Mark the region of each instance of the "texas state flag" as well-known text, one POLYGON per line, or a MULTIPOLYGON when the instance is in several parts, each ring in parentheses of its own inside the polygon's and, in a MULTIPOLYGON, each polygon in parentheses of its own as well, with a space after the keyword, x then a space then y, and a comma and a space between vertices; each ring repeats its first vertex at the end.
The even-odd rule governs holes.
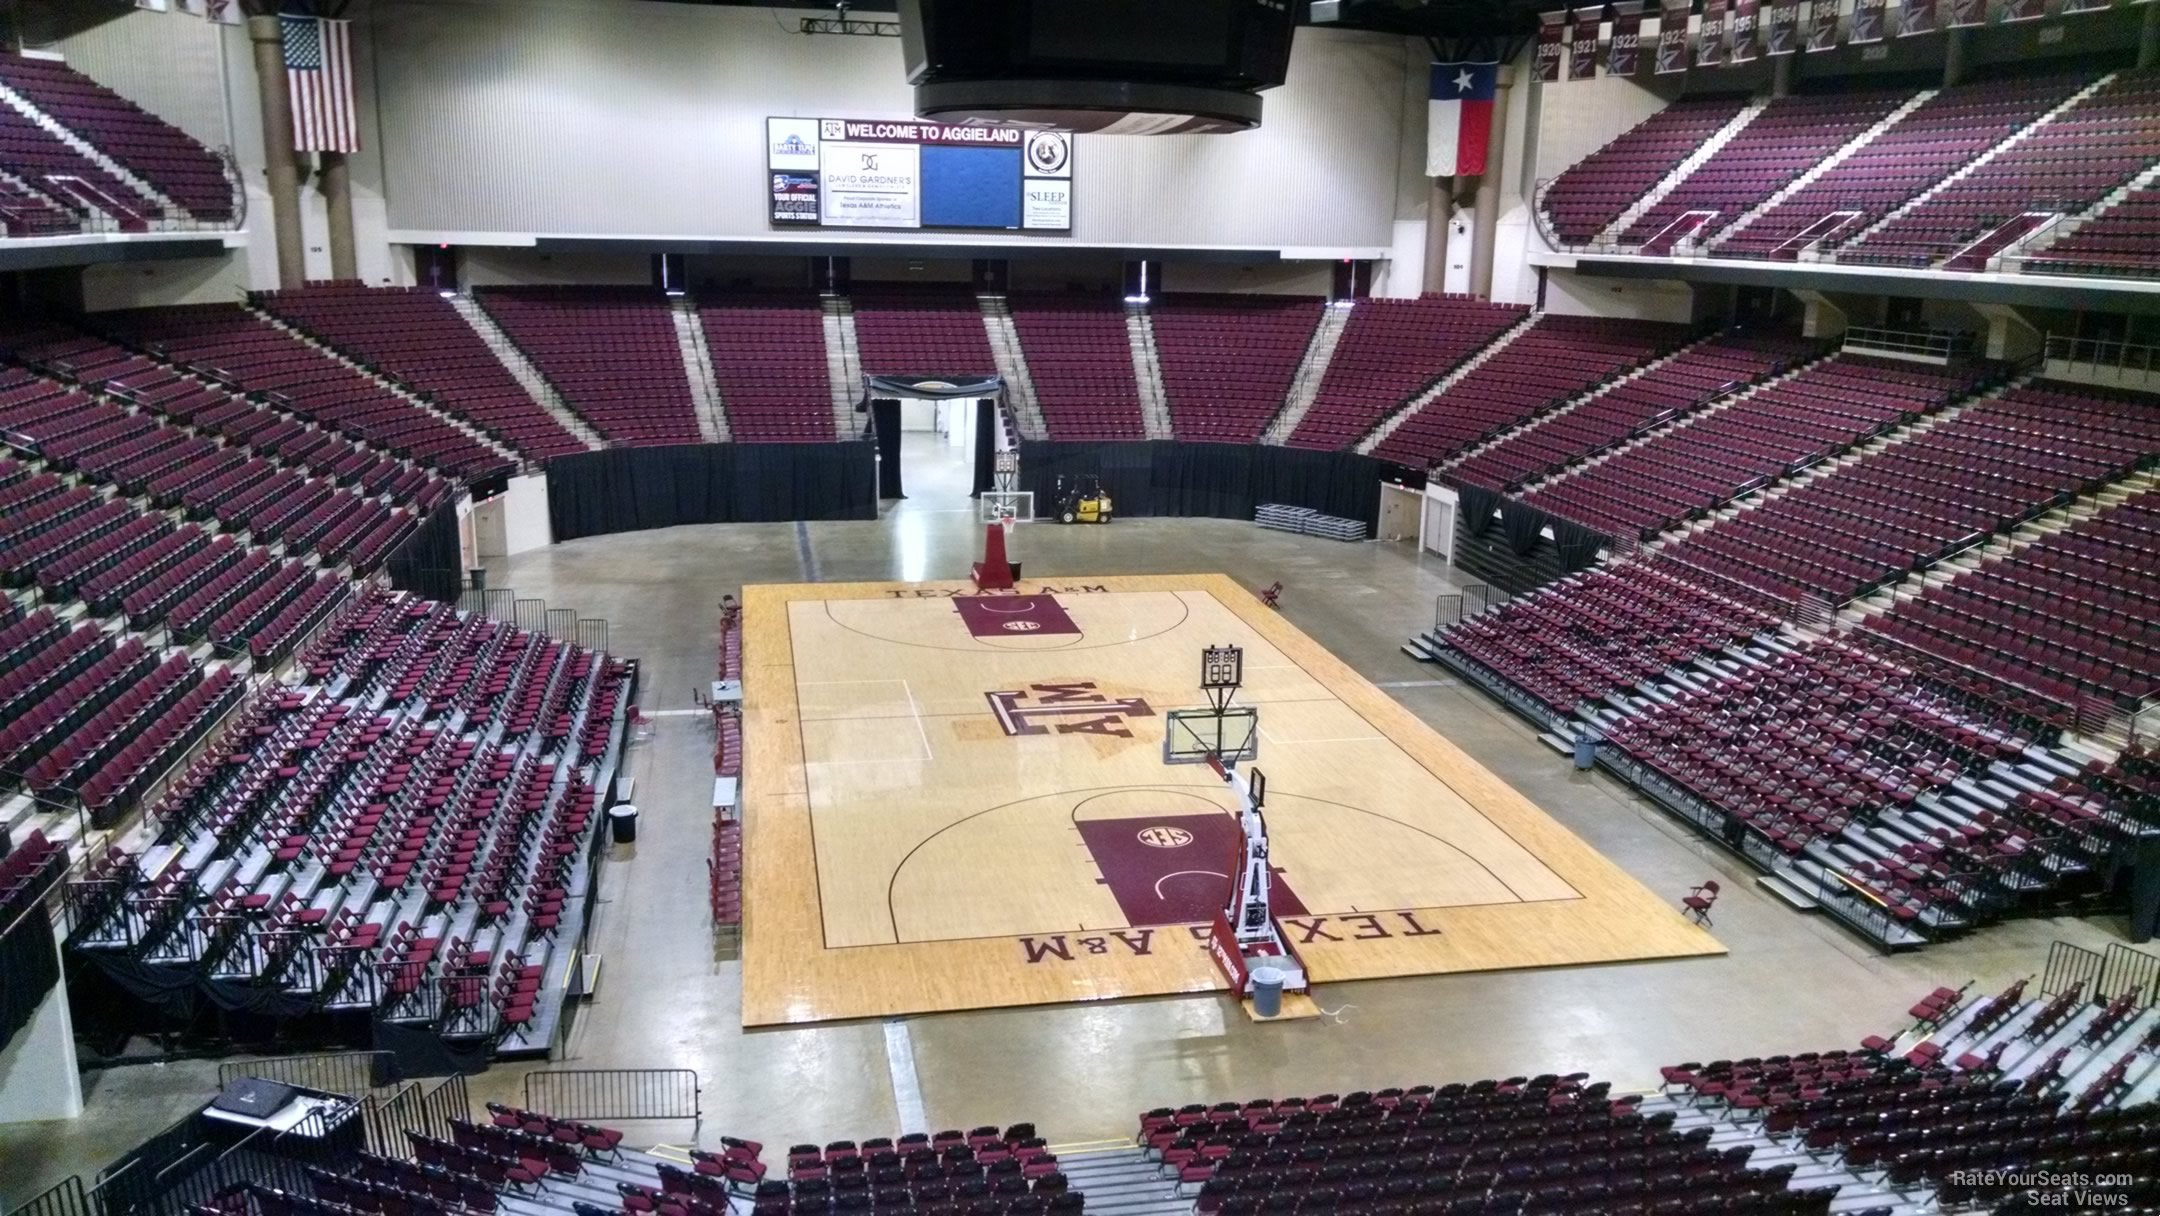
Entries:
POLYGON ((1478 175, 1485 172, 1498 65, 1494 63, 1433 63, 1430 70, 1427 177, 1478 175))

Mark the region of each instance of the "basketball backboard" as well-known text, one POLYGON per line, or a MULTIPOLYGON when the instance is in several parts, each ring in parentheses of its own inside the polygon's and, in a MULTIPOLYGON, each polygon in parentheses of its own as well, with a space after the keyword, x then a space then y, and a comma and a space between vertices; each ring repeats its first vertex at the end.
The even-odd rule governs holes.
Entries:
POLYGON ((1213 708, 1172 709, 1167 712, 1164 742, 1164 763, 1169 764, 1204 763, 1211 755, 1216 756, 1227 766, 1256 759, 1258 747, 1257 710, 1248 706, 1232 706, 1220 712, 1213 708))
POLYGON ((979 499, 980 522, 989 523, 1001 522, 1009 518, 1013 523, 1034 522, 1033 491, 1005 491, 987 490, 982 492, 979 499))

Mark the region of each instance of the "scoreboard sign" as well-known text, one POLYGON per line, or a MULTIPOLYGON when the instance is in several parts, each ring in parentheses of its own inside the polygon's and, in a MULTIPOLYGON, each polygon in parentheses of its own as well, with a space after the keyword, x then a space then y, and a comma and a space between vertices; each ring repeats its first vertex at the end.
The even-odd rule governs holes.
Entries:
POLYGON ((862 120, 823 118, 767 118, 769 221, 776 227, 1071 231, 1073 143, 1067 133, 1004 127, 975 127, 909 120, 862 120))

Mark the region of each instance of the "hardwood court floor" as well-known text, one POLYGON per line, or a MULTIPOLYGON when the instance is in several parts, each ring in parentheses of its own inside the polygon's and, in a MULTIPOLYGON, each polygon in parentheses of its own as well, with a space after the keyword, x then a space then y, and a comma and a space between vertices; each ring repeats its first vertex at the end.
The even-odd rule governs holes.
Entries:
POLYGON ((972 595, 968 583, 753 585, 745 588, 745 923, 742 1022, 755 1025, 1199 991, 1223 986, 1193 928, 1224 901, 1236 853, 1232 795, 1204 766, 1163 764, 1164 711, 1203 704, 1197 681, 1201 647, 1230 642, 1245 647, 1243 704, 1257 706, 1278 914, 1316 982, 1722 953, 1714 940, 1222 574, 1055 579, 1018 588, 1050 602, 972 595))

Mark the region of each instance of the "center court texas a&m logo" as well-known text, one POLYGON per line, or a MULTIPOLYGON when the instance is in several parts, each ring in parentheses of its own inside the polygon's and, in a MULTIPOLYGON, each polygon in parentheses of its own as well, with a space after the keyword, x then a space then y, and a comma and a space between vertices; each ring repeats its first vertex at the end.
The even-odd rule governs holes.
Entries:
POLYGON ((1152 707, 1141 698, 1111 698, 1099 692, 1092 681, 1077 681, 1057 683, 1035 683, 1020 691, 995 691, 984 694, 1005 735, 1092 734, 1131 738, 1133 733, 1126 726, 1126 718, 1155 716, 1152 707))

